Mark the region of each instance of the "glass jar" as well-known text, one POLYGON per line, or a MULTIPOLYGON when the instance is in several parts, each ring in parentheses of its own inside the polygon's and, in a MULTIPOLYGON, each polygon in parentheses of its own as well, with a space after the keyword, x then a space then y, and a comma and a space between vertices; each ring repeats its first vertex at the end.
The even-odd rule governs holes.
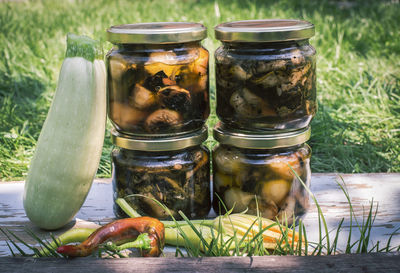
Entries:
POLYGON ((206 37, 206 29, 203 25, 195 23, 171 22, 167 23, 145 23, 114 26, 108 29, 108 40, 115 45, 107 55, 108 97, 108 116, 117 130, 124 134, 145 136, 149 135, 160 135, 183 134, 201 129, 209 115, 209 88, 208 65, 209 53, 201 44, 201 40, 206 37))
POLYGON ((296 20, 254 20, 250 21, 239 21, 221 24, 215 28, 216 38, 222 41, 222 46, 217 49, 215 53, 217 105, 216 110, 219 119, 227 126, 238 129, 257 131, 280 130, 294 130, 307 127, 315 114, 317 109, 316 96, 316 51, 309 43, 309 38, 314 35, 314 25, 308 22, 296 20))
MULTIPOLYGON (((144 139, 128 137, 112 130, 112 141, 116 146, 112 152, 112 180, 114 192, 114 201, 118 198, 123 198, 136 210, 141 214, 162 219, 169 219, 170 215, 152 199, 159 201, 168 207, 176 219, 182 218, 178 213, 179 209, 189 218, 193 219, 206 217, 211 207, 210 184, 210 175, 209 150, 202 143, 207 137, 207 127, 195 133, 179 137, 158 139, 144 139), (137 194, 141 196, 128 196, 137 194)), ((116 217, 122 217, 126 216, 117 204, 113 204, 116 217)))
POLYGON ((220 197, 228 210, 233 209, 234 213, 245 212, 249 214, 257 215, 257 207, 261 216, 275 220, 276 216, 280 221, 287 221, 290 225, 293 220, 293 214, 297 219, 305 213, 309 205, 309 197, 306 190, 289 166, 289 164, 305 184, 309 186, 311 174, 310 166, 311 148, 305 143, 310 137, 310 127, 299 131, 280 134, 274 134, 269 136, 240 133, 227 130, 219 125, 214 130, 214 137, 220 144, 213 149, 213 184, 214 194, 213 208, 218 213, 225 213, 224 206, 220 206, 220 197))

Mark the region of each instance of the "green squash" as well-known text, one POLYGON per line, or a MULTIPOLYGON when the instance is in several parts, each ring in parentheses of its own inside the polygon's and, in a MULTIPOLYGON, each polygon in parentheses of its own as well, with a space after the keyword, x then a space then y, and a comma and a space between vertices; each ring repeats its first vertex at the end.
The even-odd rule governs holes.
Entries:
POLYGON ((25 184, 23 201, 25 210, 28 217, 33 223, 41 228, 51 230, 59 228, 68 223, 76 214, 83 204, 90 189, 99 164, 103 145, 106 121, 106 74, 105 65, 102 59, 101 49, 99 43, 87 37, 69 34, 67 38, 67 53, 62 65, 56 90, 52 104, 40 134, 25 184))

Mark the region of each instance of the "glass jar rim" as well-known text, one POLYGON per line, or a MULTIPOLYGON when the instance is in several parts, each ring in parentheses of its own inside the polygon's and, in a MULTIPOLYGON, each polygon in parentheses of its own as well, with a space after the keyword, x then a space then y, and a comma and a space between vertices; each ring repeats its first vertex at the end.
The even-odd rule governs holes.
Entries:
POLYGON ((194 146, 201 145, 208 137, 208 127, 204 125, 202 129, 194 132, 183 135, 166 137, 134 137, 126 135, 119 133, 114 127, 111 131, 111 135, 112 143, 117 146, 125 149, 143 151, 166 151, 179 150, 194 146))
POLYGON ((226 42, 273 42, 308 39, 315 35, 315 28, 313 24, 307 21, 292 19, 263 19, 261 20, 251 20, 235 21, 223 23, 215 27, 215 33, 216 39, 226 42))
POLYGON ((107 40, 114 44, 162 44, 179 43, 197 41, 203 40, 207 35, 207 30, 205 26, 199 23, 187 22, 152 22, 148 23, 141 23, 117 25, 111 27, 107 29, 107 40))
POLYGON ((283 148, 290 147, 302 144, 309 140, 311 133, 311 127, 309 126, 300 130, 283 132, 274 132, 258 133, 228 128, 219 123, 213 128, 213 135, 215 140, 222 144, 226 144, 241 148, 254 149, 268 149, 283 148))

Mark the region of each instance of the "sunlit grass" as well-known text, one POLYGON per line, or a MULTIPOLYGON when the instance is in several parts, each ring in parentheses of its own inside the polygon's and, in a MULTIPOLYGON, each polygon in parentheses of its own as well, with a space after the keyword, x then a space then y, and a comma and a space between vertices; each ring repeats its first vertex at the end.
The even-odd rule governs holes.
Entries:
MULTIPOLYGON (((176 247, 175 256, 180 257, 242 256, 284 255, 310 256, 383 252, 400 251, 400 246, 392 246, 391 242, 393 237, 400 229, 394 230, 388 237, 386 244, 381 245, 380 241, 372 243, 371 236, 375 220, 378 214, 378 206, 371 200, 367 216, 363 215, 362 220, 355 215, 349 194, 343 180, 336 182, 348 201, 350 223, 346 241, 345 249, 339 249, 338 244, 345 218, 341 219, 334 230, 328 230, 325 216, 317 200, 313 194, 296 173, 297 178, 307 190, 316 206, 318 213, 318 229, 318 241, 314 242, 306 239, 310 237, 301 219, 293 219, 293 224, 289 226, 287 218, 280 222, 276 221, 267 226, 263 225, 261 217, 257 216, 253 222, 239 223, 248 227, 244 233, 239 234, 234 227, 239 224, 225 207, 226 215, 212 219, 190 221, 182 211, 178 212, 184 221, 177 221, 168 208, 157 200, 152 199, 169 214, 172 220, 165 224, 165 229, 174 229, 173 233, 184 241, 176 247), (264 242, 264 232, 278 226, 280 233, 280 238, 276 240, 274 249, 266 249, 264 242), (353 228, 361 233, 355 239, 352 233, 353 228), (223 222, 221 217, 225 217, 228 221, 223 222), (233 233, 227 232, 232 226, 233 233), (254 227, 259 231, 254 234, 254 227)), ((27 228, 26 233, 38 243, 39 247, 31 246, 10 230, 4 230, 0 228, 1 232, 9 239, 7 243, 11 256, 63 257, 55 251, 56 248, 50 245, 48 240, 40 238, 27 228), (32 252, 27 254, 19 245, 22 244, 32 252)), ((94 255, 100 257, 106 255, 110 257, 126 257, 118 251, 112 251, 103 244, 94 255)), ((117 202, 128 215, 134 218, 139 216, 125 201, 117 202)), ((55 246, 59 246, 59 241, 50 234, 55 246)), ((147 198, 141 195, 131 195, 130 197, 138 196, 147 198)), ((225 206, 222 202, 220 206, 225 206)))
MULTIPOLYGON (((398 61, 400 57, 400 4, 396 1, 351 1, 346 4, 335 1, 297 1, 293 0, 275 1, 262 0, 206 1, 202 0, 172 1, 157 0, 153 1, 94 1, 0 1, 0 88, 0 180, 23 179, 27 173, 27 168, 55 89, 59 70, 65 53, 65 36, 69 31, 104 40, 105 29, 116 24, 151 21, 194 21, 204 23, 208 28, 209 38, 203 42, 211 53, 220 45, 214 38, 213 27, 219 23, 232 20, 268 18, 297 18, 309 20, 316 25, 316 36, 310 40, 319 53, 317 62, 319 111, 313 122, 312 138, 309 142, 313 150, 311 166, 314 172, 400 172, 400 68, 398 61)), ((110 176, 110 158, 111 142, 107 137, 97 176, 110 176)), ((211 57, 211 98, 215 99, 214 69, 211 57)), ((211 127, 217 120, 213 109, 208 123, 211 127)), ((112 45, 106 42, 105 49, 109 49, 112 45)), ((215 104, 212 100, 212 110, 215 104)))

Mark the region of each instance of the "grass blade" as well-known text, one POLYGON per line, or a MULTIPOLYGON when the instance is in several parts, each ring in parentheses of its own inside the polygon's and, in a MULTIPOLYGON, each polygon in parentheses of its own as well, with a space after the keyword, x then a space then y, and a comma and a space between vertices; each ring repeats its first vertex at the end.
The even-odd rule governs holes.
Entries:
MULTIPOLYGON (((32 256, 30 255, 29 255, 20 248, 13 240, 4 230, 0 229, 2 232, 8 239, 11 243, 19 252, 22 256, 32 256)), ((7 229, 7 232, 11 234, 14 238, 24 245, 28 247, 28 248, 32 250, 35 248, 33 248, 27 244, 12 232, 11 231, 7 229)))
MULTIPOLYGON (((51 244, 47 241, 44 241, 37 236, 34 232, 27 228, 25 230, 32 238, 38 242, 42 249, 46 249, 51 256, 54 257, 63 257, 54 250, 56 249, 54 249, 49 246, 51 244)), ((39 256, 39 257, 43 257, 43 255, 40 251, 36 249, 35 254, 39 256)))
POLYGON ((10 251, 13 257, 17 257, 16 256, 13 250, 9 244, 7 240, 6 243, 6 244, 10 251))
MULTIPOLYGON (((313 200, 317 208, 318 212, 319 223, 320 231, 320 242, 322 246, 322 239, 321 224, 320 219, 322 219, 322 221, 324 229, 326 236, 326 248, 329 249, 330 249, 330 241, 328 229, 324 214, 323 213, 321 208, 315 196, 294 169, 288 164, 289 167, 296 177, 300 182, 309 194, 313 200)), ((318 254, 321 254, 322 248, 320 248, 318 252, 318 254)))
POLYGON ((339 234, 341 230, 344 220, 344 218, 343 217, 339 224, 337 228, 333 243, 332 248, 328 250, 328 253, 326 254, 331 255, 333 253, 335 255, 337 251, 337 245, 339 237, 339 234))

